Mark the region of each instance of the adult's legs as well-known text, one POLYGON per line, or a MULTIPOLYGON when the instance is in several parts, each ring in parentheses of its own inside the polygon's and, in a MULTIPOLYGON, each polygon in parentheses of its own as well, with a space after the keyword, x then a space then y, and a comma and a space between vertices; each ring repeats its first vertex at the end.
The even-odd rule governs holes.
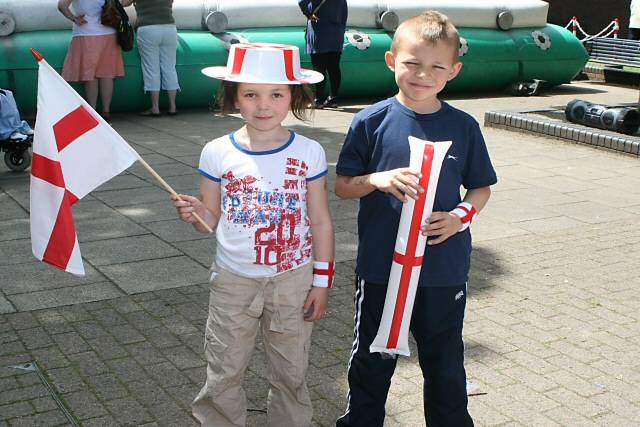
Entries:
POLYGON ((138 49, 140 54, 144 85, 144 90, 150 94, 151 108, 147 111, 152 114, 159 114, 159 93, 161 85, 160 78, 160 45, 162 38, 162 34, 155 25, 140 27, 137 32, 138 49))
POLYGON ((84 82, 85 95, 86 99, 90 106, 95 110, 97 102, 99 87, 99 83, 97 78, 93 80, 87 81, 84 82))
POLYGON ((321 103, 325 98, 325 83, 326 79, 327 63, 327 53, 316 53, 314 54, 310 54, 313 69, 318 72, 322 74, 325 78, 320 82, 315 84, 315 95, 317 102, 321 103))
POLYGON ((340 64, 341 52, 331 52, 327 54, 327 69, 330 81, 330 96, 335 99, 338 95, 339 88, 341 83, 341 75, 340 64))
POLYGON ((428 427, 473 427, 473 422, 467 410, 466 377, 464 366, 464 347, 462 339, 462 331, 466 297, 466 284, 459 287, 418 288, 412 317, 411 330, 418 346, 418 356, 424 379, 424 404, 425 420, 428 427))
POLYGON ((159 114, 159 102, 160 92, 158 91, 151 91, 150 89, 149 93, 151 104, 150 112, 154 114, 159 114))
POLYGON ((383 285, 366 283, 361 279, 356 285, 355 304, 355 337, 348 366, 348 377, 349 389, 346 412, 336 422, 336 427, 382 427, 384 423, 386 399, 397 360, 396 358, 382 357, 381 353, 370 353, 369 348, 377 333, 382 315, 387 288, 383 285))
POLYGON ((169 114, 176 113, 176 93, 180 88, 176 68, 177 31, 175 26, 171 25, 162 25, 160 29, 162 32, 162 37, 159 49, 159 61, 161 80, 161 88, 167 91, 169 106, 169 114))
POLYGON ((640 40, 640 28, 629 28, 629 39, 634 40, 640 40))
POLYGON ((168 110, 170 114, 176 113, 177 109, 176 104, 176 95, 177 91, 175 90, 168 90, 167 92, 169 104, 169 110, 168 110))
POLYGON ((313 280, 312 265, 308 264, 292 271, 284 273, 270 280, 265 288, 265 303, 261 325, 267 363, 267 378, 270 383, 267 407, 267 425, 272 427, 291 426, 307 427, 311 425, 313 412, 306 381, 311 334, 313 323, 305 321, 303 317, 303 307, 313 280))
POLYGON ((99 83, 100 94, 102 105, 102 110, 105 115, 108 116, 110 112, 110 106, 112 98, 113 92, 113 78, 100 78, 99 83))

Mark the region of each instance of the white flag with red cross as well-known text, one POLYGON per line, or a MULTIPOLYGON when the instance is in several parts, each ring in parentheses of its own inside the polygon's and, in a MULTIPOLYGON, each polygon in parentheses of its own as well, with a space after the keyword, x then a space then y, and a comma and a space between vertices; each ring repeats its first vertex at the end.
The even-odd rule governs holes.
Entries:
POLYGON ((32 250, 36 258, 59 269, 81 276, 85 274, 78 243, 72 210, 72 206, 80 199, 102 184, 125 170, 139 158, 139 154, 78 95, 44 59, 38 52, 31 49, 39 64, 37 106, 37 114, 34 134, 30 189, 30 218, 32 250))
POLYGON ((408 335, 416 292, 423 261, 427 238, 421 234, 420 226, 431 216, 440 173, 445 156, 451 145, 451 141, 430 142, 410 136, 410 168, 421 171, 420 186, 425 190, 419 194, 417 201, 411 198, 403 204, 382 317, 377 334, 370 347, 370 352, 376 352, 409 356, 408 335))

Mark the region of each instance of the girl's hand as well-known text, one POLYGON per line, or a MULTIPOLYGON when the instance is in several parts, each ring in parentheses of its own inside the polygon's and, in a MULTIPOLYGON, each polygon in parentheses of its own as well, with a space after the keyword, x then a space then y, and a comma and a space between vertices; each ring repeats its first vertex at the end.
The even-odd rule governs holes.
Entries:
POLYGON ((419 184, 419 180, 421 177, 421 172, 407 168, 399 168, 387 171, 374 173, 369 176, 369 182, 379 190, 387 193, 391 193, 403 203, 407 201, 406 195, 417 200, 419 192, 425 191, 419 184))
POLYGON ((432 245, 439 244, 458 232, 462 226, 461 218, 449 212, 433 212, 431 216, 425 221, 425 223, 421 228, 422 234, 425 236, 435 237, 437 238, 426 241, 428 245, 432 245))
POLYGON ((307 298, 303 307, 304 320, 309 322, 321 319, 327 312, 329 288, 313 287, 308 294, 307 298))
POLYGON ((192 224, 196 223, 197 219, 191 213, 196 212, 199 216, 203 217, 205 212, 205 208, 202 202, 197 198, 189 195, 179 194, 181 201, 175 196, 172 195, 171 198, 174 206, 177 210, 180 219, 185 222, 192 224))

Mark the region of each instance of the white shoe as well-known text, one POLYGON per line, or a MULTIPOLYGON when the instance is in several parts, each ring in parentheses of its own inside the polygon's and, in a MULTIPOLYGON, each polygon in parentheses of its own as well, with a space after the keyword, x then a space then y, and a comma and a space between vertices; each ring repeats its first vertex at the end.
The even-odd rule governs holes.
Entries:
POLYGON ((27 135, 24 134, 19 132, 14 132, 9 138, 10 140, 17 141, 23 141, 27 139, 28 138, 27 135))
POLYGON ((30 136, 34 135, 34 133, 33 129, 29 129, 28 131, 24 132, 22 132, 28 136, 30 136))

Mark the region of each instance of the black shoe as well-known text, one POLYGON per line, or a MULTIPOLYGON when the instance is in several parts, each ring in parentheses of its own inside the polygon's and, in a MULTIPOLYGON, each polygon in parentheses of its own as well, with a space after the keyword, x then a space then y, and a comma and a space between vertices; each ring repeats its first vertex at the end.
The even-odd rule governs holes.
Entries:
POLYGON ((320 99, 315 99, 314 102, 314 108, 316 109, 320 109, 324 108, 325 105, 323 104, 326 102, 322 101, 318 100, 320 99))
POLYGON ((338 108, 338 104, 336 100, 336 97, 330 96, 325 100, 323 104, 324 108, 338 108))

